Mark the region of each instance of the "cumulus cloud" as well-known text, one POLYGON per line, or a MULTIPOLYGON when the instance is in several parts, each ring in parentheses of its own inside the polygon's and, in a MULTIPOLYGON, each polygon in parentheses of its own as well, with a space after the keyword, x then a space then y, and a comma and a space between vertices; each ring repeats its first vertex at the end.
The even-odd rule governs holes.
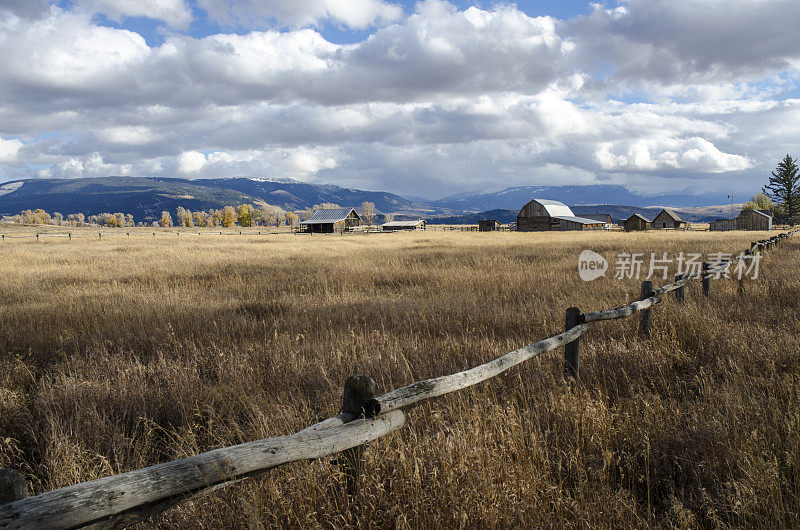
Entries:
POLYGON ((11 162, 15 160, 19 151, 23 144, 19 139, 4 139, 0 137, 0 163, 5 162, 11 162))
POLYGON ((281 26, 299 27, 316 25, 326 20, 351 28, 360 29, 395 21, 401 18, 403 11, 400 6, 380 0, 259 0, 199 0, 199 5, 205 10, 209 17, 224 25, 259 26, 273 22, 281 26))
POLYGON ((797 41, 767 32, 760 41, 750 24, 782 31, 797 8, 783 0, 731 1, 720 11, 711 0, 676 2, 634 0, 597 8, 589 15, 566 21, 528 15, 511 5, 461 9, 440 0, 423 1, 405 15, 389 2, 370 1, 356 14, 352 3, 328 1, 246 3, 235 0, 207 1, 201 5, 225 24, 258 24, 262 29, 195 37, 176 30, 166 34, 162 45, 151 46, 135 31, 99 26, 90 15, 98 11, 123 21, 151 5, 150 16, 180 29, 190 15, 183 0, 149 1, 137 6, 115 0, 82 0, 73 8, 41 7, 26 13, 23 3, 0 1, 0 106, 0 180, 36 176, 72 177, 120 174, 204 177, 247 175, 283 176, 419 195, 443 195, 457 191, 522 184, 614 182, 665 188, 704 181, 715 187, 753 187, 751 173, 763 171, 800 143, 800 101, 780 97, 799 80, 797 41), (267 20, 294 27, 331 22, 353 28, 379 26, 360 42, 344 45, 327 41, 320 26, 286 30, 264 29, 267 20), (783 15, 753 7, 757 4, 785 9, 783 15), (754 43, 742 43, 742 30, 754 43))
POLYGON ((191 9, 184 0, 138 0, 134 1, 126 0, 79 0, 75 3, 79 8, 96 13, 103 13, 113 20, 119 22, 128 17, 145 17, 163 21, 175 28, 186 29, 192 20, 191 9))
POLYGON ((722 83, 756 79, 797 66, 800 58, 800 39, 796 39, 796 21, 800 19, 800 2, 793 0, 688 0, 677 2, 670 0, 625 0, 609 7, 597 3, 590 16, 576 18, 564 24, 564 31, 573 36, 585 53, 582 59, 596 61, 605 68, 611 67, 614 80, 642 84, 649 82, 670 85, 718 85, 722 83))
POLYGON ((752 166, 746 157, 721 152, 715 145, 704 139, 695 137, 686 139, 669 138, 665 139, 640 139, 633 142, 601 142, 594 154, 602 169, 612 171, 649 171, 681 169, 715 173, 746 169, 752 166))

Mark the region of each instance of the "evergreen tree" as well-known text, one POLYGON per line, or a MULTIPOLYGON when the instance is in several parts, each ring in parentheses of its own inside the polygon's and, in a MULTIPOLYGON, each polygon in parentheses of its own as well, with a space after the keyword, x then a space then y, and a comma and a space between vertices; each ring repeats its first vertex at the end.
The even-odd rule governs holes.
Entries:
POLYGON ((800 210, 800 175, 798 175, 798 167, 792 157, 787 154, 783 160, 771 174, 768 185, 763 188, 764 193, 782 206, 788 224, 793 224, 797 221, 800 210))

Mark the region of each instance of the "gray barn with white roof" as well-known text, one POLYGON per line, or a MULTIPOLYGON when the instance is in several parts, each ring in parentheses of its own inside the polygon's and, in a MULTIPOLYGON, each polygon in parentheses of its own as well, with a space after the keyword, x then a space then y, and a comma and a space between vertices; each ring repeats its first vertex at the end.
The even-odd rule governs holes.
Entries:
POLYGON ((569 207, 558 201, 543 199, 534 199, 522 207, 517 217, 517 231, 566 231, 603 229, 606 224, 602 221, 575 216, 569 207))

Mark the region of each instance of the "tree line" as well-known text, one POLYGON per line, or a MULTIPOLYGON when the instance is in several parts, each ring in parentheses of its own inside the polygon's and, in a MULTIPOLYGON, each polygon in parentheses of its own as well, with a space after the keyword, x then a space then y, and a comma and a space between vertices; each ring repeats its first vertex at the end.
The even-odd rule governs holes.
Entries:
MULTIPOLYGON (((263 205, 258 209, 251 204, 241 204, 235 207, 227 206, 220 209, 201 210, 195 211, 178 206, 174 215, 169 211, 162 211, 160 217, 155 220, 135 222, 133 215, 124 213, 104 213, 87 216, 82 213, 70 214, 66 216, 58 212, 51 214, 42 209, 25 210, 14 216, 4 217, 5 221, 25 225, 49 225, 79 227, 88 226, 119 227, 149 226, 158 227, 220 227, 227 228, 235 226, 246 227, 263 226, 268 227, 295 226, 302 220, 310 218, 314 211, 319 209, 342 208, 338 204, 332 203, 314 204, 311 208, 294 211, 286 211, 277 206, 263 205)), ((362 218, 371 225, 377 215, 374 203, 366 202, 361 204, 362 218)), ((387 221, 391 214, 386 214, 387 221)))

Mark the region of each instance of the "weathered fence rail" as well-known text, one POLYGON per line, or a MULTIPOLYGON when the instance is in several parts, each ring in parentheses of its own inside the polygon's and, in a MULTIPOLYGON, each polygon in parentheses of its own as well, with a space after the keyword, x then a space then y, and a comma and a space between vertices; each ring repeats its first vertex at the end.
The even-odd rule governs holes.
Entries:
MULTIPOLYGON (((365 376, 353 376, 346 382, 340 414, 291 435, 267 439, 216 449, 200 454, 27 497, 27 487, 21 475, 11 470, 0 470, 0 504, 0 528, 117 528, 154 515, 186 499, 253 476, 287 463, 319 458, 343 451, 349 492, 357 477, 363 444, 402 428, 405 421, 402 409, 423 401, 464 389, 494 377, 532 358, 565 346, 564 373, 567 378, 579 379, 579 339, 590 329, 588 323, 623 318, 642 312, 639 334, 646 337, 650 334, 652 308, 662 301, 662 295, 674 291, 677 302, 683 302, 685 285, 700 278, 703 282, 704 294, 708 297, 711 280, 726 273, 733 261, 712 265, 705 263, 700 274, 675 276, 675 282, 654 289, 649 281, 643 282, 640 300, 615 309, 585 313, 574 307, 567 309, 564 332, 520 348, 479 366, 457 373, 417 382, 376 397, 372 380, 365 376)), ((794 230, 752 244, 739 259, 749 259, 757 252, 769 250, 800 230, 794 230)))

